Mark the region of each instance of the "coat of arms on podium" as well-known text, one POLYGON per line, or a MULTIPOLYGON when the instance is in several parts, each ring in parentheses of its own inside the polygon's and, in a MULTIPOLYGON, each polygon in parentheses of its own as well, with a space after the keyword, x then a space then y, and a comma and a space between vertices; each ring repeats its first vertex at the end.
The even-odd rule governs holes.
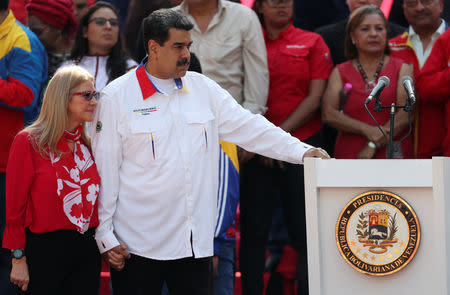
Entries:
POLYGON ((420 243, 420 226, 415 212, 405 200, 393 193, 382 191, 370 191, 359 195, 349 202, 340 214, 336 227, 336 237, 339 250, 343 258, 354 268, 360 272, 371 275, 378 276, 388 275, 397 272, 408 264, 414 256, 420 243))

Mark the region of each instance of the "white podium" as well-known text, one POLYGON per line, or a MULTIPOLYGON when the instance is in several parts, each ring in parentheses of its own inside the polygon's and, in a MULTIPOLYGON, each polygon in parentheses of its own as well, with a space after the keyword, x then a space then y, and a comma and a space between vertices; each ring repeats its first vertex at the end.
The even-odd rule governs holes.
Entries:
POLYGON ((450 214, 450 189, 450 158, 437 157, 430 160, 326 160, 311 158, 305 160, 305 178, 307 232, 310 294, 316 295, 365 294, 363 295, 400 294, 417 295, 421 294, 450 295, 450 214), (357 195, 372 190, 393 192, 404 199, 414 210, 420 223, 421 237, 419 248, 411 262, 398 272, 385 276, 372 276, 358 272, 346 262, 339 251, 336 240, 336 223, 343 208, 357 195))

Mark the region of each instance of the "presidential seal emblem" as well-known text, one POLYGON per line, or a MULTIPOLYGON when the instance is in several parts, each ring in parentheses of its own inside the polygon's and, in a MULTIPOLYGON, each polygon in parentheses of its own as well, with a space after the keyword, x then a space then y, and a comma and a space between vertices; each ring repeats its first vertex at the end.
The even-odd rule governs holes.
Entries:
POLYGON ((353 268, 362 273, 377 276, 389 275, 402 269, 412 260, 419 246, 420 240, 420 226, 416 214, 409 204, 396 194, 383 191, 370 191, 359 195, 348 203, 339 216, 336 227, 336 238, 338 248, 342 256, 353 268))

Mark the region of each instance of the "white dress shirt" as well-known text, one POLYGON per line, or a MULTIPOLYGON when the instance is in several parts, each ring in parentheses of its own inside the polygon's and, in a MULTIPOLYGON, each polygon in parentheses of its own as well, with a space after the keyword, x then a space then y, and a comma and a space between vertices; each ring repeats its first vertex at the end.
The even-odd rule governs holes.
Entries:
POLYGON ((200 258, 213 255, 213 240, 216 221, 218 180, 219 139, 238 144, 248 150, 281 160, 301 164, 305 153, 310 147, 269 122, 262 115, 254 115, 240 106, 229 94, 213 81, 200 74, 189 72, 181 79, 175 79, 174 90, 170 96, 158 91, 148 78, 145 68, 141 66, 114 81, 104 88, 97 108, 92 140, 92 149, 102 181, 99 199, 99 224, 96 234, 97 243, 102 253, 122 243, 126 245, 128 251, 137 255, 158 260, 170 260, 193 256, 200 258))
POLYGON ((446 28, 446 24, 444 20, 441 20, 441 24, 433 35, 432 34, 431 40, 427 48, 423 48, 423 45, 419 35, 415 32, 411 25, 410 27, 409 25, 409 36, 411 43, 414 48, 414 50, 420 66, 421 69, 429 56, 432 50, 433 46, 435 42, 439 37, 439 36, 445 32, 446 28))
POLYGON ((206 31, 202 32, 194 19, 189 13, 189 9, 186 1, 173 9, 187 16, 194 26, 191 32, 193 43, 190 50, 195 53, 200 62, 203 73, 229 92, 243 107, 254 113, 265 114, 269 83, 269 75, 268 70, 266 48, 260 22, 255 12, 244 5, 222 0, 218 0, 218 10, 213 17, 206 31))

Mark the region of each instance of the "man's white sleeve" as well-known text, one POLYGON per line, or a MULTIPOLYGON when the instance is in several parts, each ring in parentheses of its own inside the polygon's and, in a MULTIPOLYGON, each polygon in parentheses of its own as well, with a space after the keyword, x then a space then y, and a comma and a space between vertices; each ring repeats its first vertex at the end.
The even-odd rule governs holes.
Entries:
POLYGON ((122 151, 120 134, 118 133, 119 115, 119 110, 118 105, 113 98, 109 97, 102 93, 101 98, 97 107, 96 114, 93 124, 92 135, 92 150, 99 174, 101 178, 101 183, 98 204, 99 225, 97 228, 95 237, 100 251, 102 254, 120 244, 114 234, 113 217, 115 212, 119 189, 119 169, 121 165, 122 157, 122 151))
POLYGON ((272 158, 296 164, 302 164, 304 155, 312 146, 302 142, 280 128, 275 126, 264 117, 260 115, 256 115, 241 107, 231 96, 228 92, 213 82, 212 84, 213 91, 217 93, 216 108, 216 115, 218 116, 219 132, 219 138, 225 141, 232 142, 240 146, 249 151, 254 152, 272 158))

